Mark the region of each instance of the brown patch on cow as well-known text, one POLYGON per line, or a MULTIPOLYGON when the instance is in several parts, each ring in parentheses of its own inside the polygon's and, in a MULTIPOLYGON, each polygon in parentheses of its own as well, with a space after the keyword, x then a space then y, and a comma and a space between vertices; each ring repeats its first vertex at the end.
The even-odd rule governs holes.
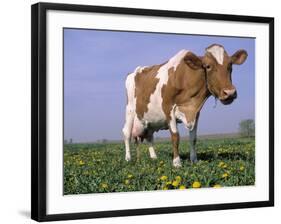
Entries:
POLYGON ((168 122, 171 120, 170 113, 173 107, 175 99, 175 97, 178 92, 178 90, 174 84, 174 77, 175 79, 174 73, 174 69, 172 66, 168 71, 168 76, 169 76, 167 84, 162 86, 161 92, 162 100, 163 98, 162 104, 162 108, 168 122))
POLYGON ((156 76, 158 71, 163 64, 159 65, 157 65, 144 68, 142 71, 137 73, 135 77, 135 83, 136 89, 135 87, 136 107, 136 112, 138 119, 142 119, 144 115, 144 113, 148 111, 148 106, 150 99, 151 94, 155 91, 157 84, 159 80, 156 76))
POLYGON ((180 139, 179 134, 180 133, 174 133, 170 130, 171 135, 171 139, 173 146, 173 157, 174 159, 178 157, 179 155, 179 150, 178 148, 180 139))
POLYGON ((190 60, 187 64, 184 58, 178 66, 174 72, 173 68, 169 69, 169 78, 167 84, 162 87, 161 91, 163 100, 162 105, 163 110, 166 116, 168 121, 171 119, 170 114, 172 109, 175 104, 181 112, 185 114, 187 122, 191 122, 195 120, 198 113, 202 107, 205 101, 210 94, 206 87, 205 72, 203 67, 198 66, 199 62, 195 62, 197 66, 190 66, 190 60))

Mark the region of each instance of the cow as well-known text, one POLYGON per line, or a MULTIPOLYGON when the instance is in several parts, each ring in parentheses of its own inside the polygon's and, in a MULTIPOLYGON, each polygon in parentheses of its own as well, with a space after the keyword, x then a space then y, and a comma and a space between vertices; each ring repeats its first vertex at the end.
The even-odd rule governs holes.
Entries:
POLYGON ((237 92, 235 87, 232 83, 231 73, 233 64, 239 65, 243 64, 248 55, 246 51, 242 49, 237 51, 231 56, 229 56, 222 45, 214 44, 205 49, 205 56, 198 56, 187 50, 182 50, 164 63, 150 66, 137 67, 133 73, 128 74, 125 84, 127 96, 126 115, 125 123, 123 129, 125 148, 125 160, 131 160, 130 147, 130 141, 132 137, 137 142, 145 140, 149 143, 149 152, 152 159, 157 158, 153 145, 153 133, 162 130, 170 130, 173 152, 173 167, 181 167, 181 161, 179 155, 179 136, 177 123, 183 123, 185 127, 189 130, 190 160, 193 164, 197 162, 197 157, 195 148, 197 135, 197 127, 200 111, 206 100, 211 96, 213 96, 225 105, 231 104, 237 97, 237 92))

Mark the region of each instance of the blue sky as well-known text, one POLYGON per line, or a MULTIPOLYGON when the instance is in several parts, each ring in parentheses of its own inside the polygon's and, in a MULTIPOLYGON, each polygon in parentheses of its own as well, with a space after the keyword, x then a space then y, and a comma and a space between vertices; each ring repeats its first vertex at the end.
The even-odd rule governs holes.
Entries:
MULTIPOLYGON (((248 53, 248 57, 244 65, 233 65, 232 80, 238 91, 238 98, 231 105, 225 106, 218 101, 216 107, 214 97, 209 98, 201 111, 198 129, 198 134, 231 133, 238 131, 238 125, 241 120, 255 117, 255 39, 247 38, 189 35, 163 34, 135 32, 120 32, 93 30, 71 29, 64 29, 64 139, 72 138, 74 142, 80 142, 95 141, 101 139, 122 139, 122 128, 124 123, 126 99, 125 88, 125 81, 127 74, 133 71, 138 66, 159 64, 167 60, 182 49, 187 49, 198 55, 204 55, 205 48, 214 43, 222 44, 230 56, 238 49, 245 49, 248 53)), ((168 131, 160 131, 155 136, 169 136, 168 131)), ((180 132, 183 137, 189 132, 180 125, 180 132)))

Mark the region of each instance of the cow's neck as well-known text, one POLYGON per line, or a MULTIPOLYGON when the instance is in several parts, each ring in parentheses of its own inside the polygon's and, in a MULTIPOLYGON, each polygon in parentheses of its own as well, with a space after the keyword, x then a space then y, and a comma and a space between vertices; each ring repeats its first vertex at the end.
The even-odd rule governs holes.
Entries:
POLYGON ((211 95, 207 87, 205 76, 205 72, 203 69, 193 70, 185 66, 179 71, 182 73, 177 74, 181 81, 178 87, 181 89, 175 98, 175 103, 178 107, 180 111, 184 113, 188 122, 193 122, 196 118, 201 109, 208 98, 211 95))

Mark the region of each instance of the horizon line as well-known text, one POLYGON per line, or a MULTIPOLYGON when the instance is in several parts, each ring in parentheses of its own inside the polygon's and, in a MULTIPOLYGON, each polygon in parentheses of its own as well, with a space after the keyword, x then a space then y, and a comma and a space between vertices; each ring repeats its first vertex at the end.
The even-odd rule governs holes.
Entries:
MULTIPOLYGON (((229 133, 217 133, 203 134, 197 135, 197 138, 202 138, 202 137, 206 139, 207 138, 215 138, 219 136, 226 137, 230 137, 228 138, 234 137, 238 137, 242 135, 238 132, 231 132, 229 133)), ((91 141, 73 141, 73 138, 69 138, 72 139, 72 143, 70 144, 82 143, 86 144, 97 143, 108 143, 121 142, 124 140, 122 139, 107 139, 105 138, 91 141), (101 142, 104 141, 106 142, 101 142)), ((158 137, 154 138, 154 141, 165 140, 169 139, 171 137, 158 137)), ((187 140, 189 139, 189 135, 185 135, 181 136, 182 139, 187 140)), ((64 138, 64 142, 67 141, 66 145, 67 144, 69 144, 69 140, 65 139, 64 138)))

